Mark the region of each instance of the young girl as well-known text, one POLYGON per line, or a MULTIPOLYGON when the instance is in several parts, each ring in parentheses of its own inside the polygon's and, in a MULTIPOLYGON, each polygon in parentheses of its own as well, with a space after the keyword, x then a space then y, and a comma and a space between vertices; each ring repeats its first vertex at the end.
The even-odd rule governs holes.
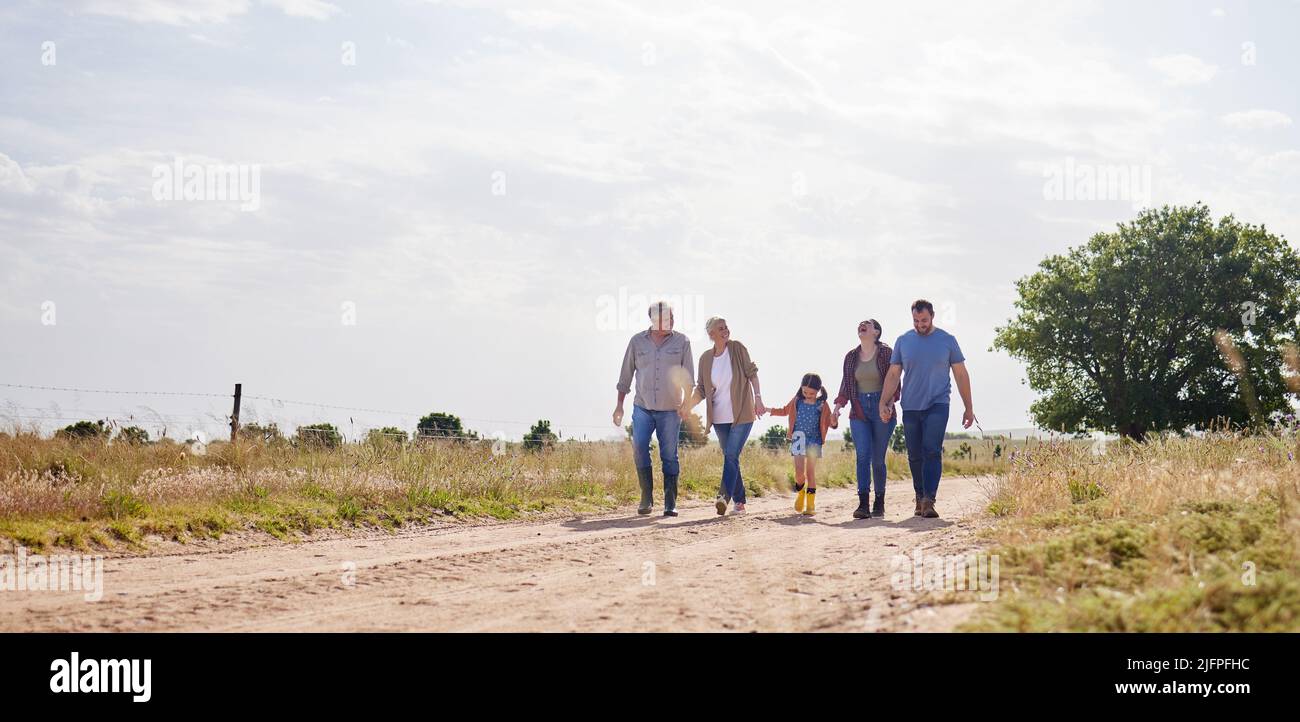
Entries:
POLYGON ((774 416, 786 416, 789 420, 787 437, 790 441, 796 480, 795 511, 808 515, 815 515, 815 496, 816 488, 815 473, 816 459, 821 457, 822 446, 826 438, 828 428, 837 428, 838 422, 827 401, 828 395, 818 374, 809 373, 802 377, 800 390, 785 407, 767 409, 774 416))

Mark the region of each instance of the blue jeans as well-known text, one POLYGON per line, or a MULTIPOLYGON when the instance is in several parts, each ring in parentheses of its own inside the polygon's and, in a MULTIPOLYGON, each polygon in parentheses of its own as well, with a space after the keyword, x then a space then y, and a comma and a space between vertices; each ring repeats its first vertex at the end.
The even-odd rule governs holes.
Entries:
POLYGON ((678 447, 681 419, 676 411, 651 411, 634 404, 632 418, 632 436, 635 466, 639 469, 652 467, 649 451, 650 438, 653 432, 658 438, 660 456, 664 476, 675 476, 679 474, 678 447))
POLYGON ((942 472, 942 447, 949 415, 949 404, 935 404, 926 409, 913 411, 903 410, 903 422, 910 470, 913 478, 916 496, 935 500, 942 472))
POLYGON ((879 414, 880 392, 859 393, 859 401, 864 413, 867 417, 867 421, 850 418, 850 428, 856 454, 856 476, 859 495, 866 494, 871 490, 873 477, 875 493, 879 496, 885 494, 886 482, 886 453, 894 430, 897 424, 897 418, 892 416, 888 423, 882 421, 879 414))
POLYGON ((739 459, 753 426, 753 422, 739 424, 728 423, 724 424, 715 423, 713 427, 724 455, 723 474, 719 493, 725 500, 743 504, 747 500, 739 463, 739 459))

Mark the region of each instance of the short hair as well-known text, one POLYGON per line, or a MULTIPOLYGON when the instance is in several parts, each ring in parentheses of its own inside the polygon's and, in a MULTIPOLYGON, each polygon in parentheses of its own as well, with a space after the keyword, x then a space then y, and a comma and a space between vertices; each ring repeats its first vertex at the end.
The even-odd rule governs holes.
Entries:
POLYGON ((671 305, 667 302, 662 300, 651 303, 648 309, 648 316, 654 318, 657 311, 661 316, 666 309, 668 316, 673 316, 673 310, 671 305))
POLYGON ((725 319, 721 317, 717 316, 713 316, 706 321, 705 326, 706 333, 711 330, 716 323, 725 321, 725 319))
POLYGON ((924 299, 918 299, 911 305, 911 311, 914 313, 922 311, 928 311, 933 318, 934 314, 934 308, 932 303, 924 299))

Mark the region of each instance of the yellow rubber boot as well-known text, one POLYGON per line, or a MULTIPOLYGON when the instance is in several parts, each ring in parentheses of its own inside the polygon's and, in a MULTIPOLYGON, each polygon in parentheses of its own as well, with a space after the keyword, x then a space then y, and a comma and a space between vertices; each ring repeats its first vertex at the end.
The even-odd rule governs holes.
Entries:
POLYGON ((794 507, 795 511, 799 513, 803 511, 805 506, 806 490, 804 484, 797 485, 797 493, 795 498, 794 507))
POLYGON ((808 488, 806 494, 805 507, 802 514, 811 516, 815 514, 815 496, 816 488, 808 488))

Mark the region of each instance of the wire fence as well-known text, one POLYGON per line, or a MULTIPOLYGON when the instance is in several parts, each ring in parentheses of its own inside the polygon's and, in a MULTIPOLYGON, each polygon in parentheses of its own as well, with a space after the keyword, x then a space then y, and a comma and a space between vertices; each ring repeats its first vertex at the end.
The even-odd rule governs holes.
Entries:
MULTIPOLYGON (((162 430, 159 438, 166 437, 173 427, 182 427, 186 438, 207 434, 215 424, 229 428, 233 413, 210 412, 162 413, 143 405, 138 412, 119 409, 70 407, 53 401, 43 406, 21 405, 11 402, 0 408, 0 421, 9 421, 14 428, 24 423, 40 427, 57 426, 66 422, 101 422, 113 430, 133 426, 150 426, 162 430)), ((415 429, 411 432, 388 431, 401 423, 358 423, 349 415, 345 428, 311 428, 334 420, 317 418, 310 421, 294 420, 281 427, 275 414, 264 414, 262 409, 249 405, 240 410, 240 438, 255 437, 258 432, 286 437, 316 434, 336 435, 341 442, 354 442, 377 438, 438 439, 487 442, 509 441, 505 431, 497 428, 490 431, 470 430, 415 429)), ((47 392, 165 398, 224 399, 233 403, 237 394, 188 391, 102 389, 0 382, 0 387, 28 392, 47 392)), ((377 414, 408 420, 411 426, 430 412, 361 407, 252 394, 240 394, 241 401, 269 403, 276 412, 289 407, 355 414, 377 414)), ((580 440, 606 440, 623 434, 611 424, 604 425, 550 421, 551 432, 559 440, 565 439, 564 430, 580 430, 579 435, 570 433, 569 438, 580 440)), ((517 420, 458 417, 463 425, 509 427, 532 430, 541 420, 517 420)))

